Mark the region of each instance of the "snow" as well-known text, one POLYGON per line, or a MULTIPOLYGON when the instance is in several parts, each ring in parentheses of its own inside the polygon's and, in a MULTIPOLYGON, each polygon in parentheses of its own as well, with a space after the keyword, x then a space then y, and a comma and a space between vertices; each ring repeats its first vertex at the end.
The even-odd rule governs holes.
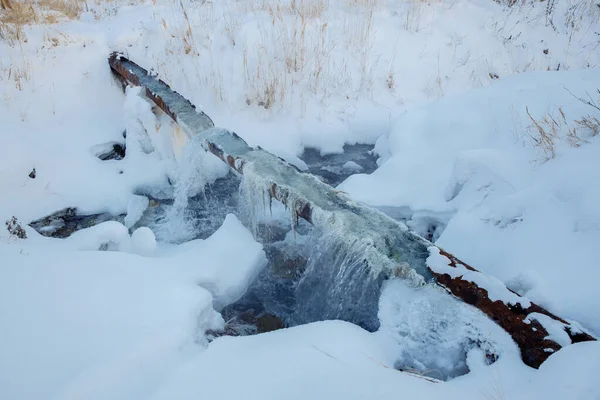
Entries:
MULTIPOLYGON (((298 158, 306 145, 326 153, 341 152, 345 143, 374 143, 380 169, 366 176, 350 160, 343 169, 356 173, 336 189, 347 192, 350 204, 368 203, 409 219, 406 225, 425 235, 435 223, 434 242, 487 275, 448 267, 447 260, 432 252, 430 266, 484 284, 495 299, 524 302, 502 288, 503 284, 594 335, 600 335, 600 305, 596 249, 600 239, 599 141, 575 121, 598 112, 576 99, 599 88, 598 11, 590 1, 522 2, 510 9, 490 0, 427 1, 354 1, 294 2, 313 10, 294 12, 290 1, 118 2, 89 3, 79 19, 24 26, 20 42, 0 41, 0 222, 16 216, 29 236, 22 241, 0 228, 0 399, 340 398, 357 399, 422 398, 467 399, 600 398, 597 382, 600 348, 598 342, 570 344, 551 355, 538 371, 525 366, 511 337, 481 314, 419 280, 388 282, 378 304, 380 330, 372 334, 343 321, 323 321, 250 337, 220 337, 209 344, 203 332, 224 326, 218 310, 239 298, 266 263, 262 247, 234 215, 228 215, 219 230, 206 240, 195 240, 181 213, 189 196, 201 194, 205 185, 228 173, 227 167, 212 155, 199 152, 199 144, 131 87, 124 96, 106 64, 108 55, 116 49, 153 72, 208 115, 217 127, 236 132, 252 146, 259 145, 304 170, 308 167, 298 158), (111 220, 76 232, 66 239, 44 238, 26 223, 66 207, 77 207, 81 213, 125 215, 124 224, 111 220), (176 201, 166 229, 175 245, 158 241, 152 230, 137 225, 152 198, 176 201), (553 157, 530 139, 537 134, 527 113, 540 122, 548 114, 560 122, 553 157), (125 140, 125 159, 100 161, 98 154, 125 140), (444 383, 393 369, 402 367, 431 370, 425 376, 453 378, 444 383), (581 140, 574 147, 568 134, 576 126, 581 140), (494 364, 487 365, 484 349, 500 356, 494 364)), ((561 325, 534 314, 555 342, 568 344, 561 325)), ((320 223, 328 224, 330 215, 322 213, 320 223)))
POLYGON ((437 101, 398 117, 386 138, 387 150, 390 154, 378 170, 369 176, 357 175, 350 178, 341 188, 360 200, 376 205, 405 205, 415 209, 445 210, 453 206, 447 203, 446 192, 456 190, 454 181, 466 180, 476 167, 478 172, 486 167, 499 177, 495 179, 520 188, 530 184, 533 178, 530 163, 537 160, 535 149, 527 145, 525 128, 531 123, 526 114, 526 106, 535 118, 541 118, 545 113, 556 110, 560 106, 571 121, 591 113, 592 109, 571 96, 566 88, 580 96, 600 84, 600 80, 594 70, 563 72, 528 72, 504 79, 496 84, 458 96, 437 101), (402 185, 389 186, 389 181, 402 182, 402 185))
POLYGON ((590 343, 586 342, 571 345, 554 354, 541 366, 539 371, 533 379, 530 385, 526 385, 523 389, 522 398, 528 398, 528 396, 547 398, 556 398, 558 394, 565 394, 581 400, 591 400, 599 398, 597 384, 594 380, 594 374, 599 366, 600 347, 597 342, 590 343), (565 366, 574 366, 574 368, 565 368, 565 366))
POLYGON ((479 287, 486 290, 490 300, 495 301, 501 301, 506 304, 511 305, 519 305, 523 308, 527 308, 531 306, 531 302, 526 298, 519 296, 507 289, 505 285, 498 279, 492 276, 483 274, 477 271, 472 271, 468 269, 463 265, 458 263, 454 266, 451 265, 451 260, 441 254, 439 248, 435 246, 429 246, 430 255, 427 259, 427 264, 433 272, 440 274, 447 274, 453 279, 458 277, 462 280, 475 283, 479 287))
POLYGON ((211 236, 211 240, 196 240, 190 241, 176 247, 176 254, 193 260, 200 254, 205 259, 203 268, 199 270, 195 269, 193 263, 188 264, 189 273, 194 275, 197 284, 209 290, 213 296, 215 309, 219 309, 223 306, 234 302, 241 297, 252 280, 266 264, 266 259, 261 245, 255 242, 251 234, 234 215, 229 214, 225 219, 221 228, 211 236))
POLYGON ((142 216, 144 212, 148 207, 149 203, 149 199, 144 196, 138 196, 136 195, 131 198, 127 206, 127 214, 124 220, 124 225, 129 228, 133 227, 139 220, 142 216))
POLYGON ((530 313, 524 321, 524 322, 529 323, 533 320, 535 320, 541 324, 548 333, 547 339, 551 340, 557 343, 561 346, 566 346, 571 344, 571 340, 565 330, 565 324, 555 320, 546 315, 538 313, 530 313))
POLYGON ((360 172, 364 169, 361 166, 356 163, 352 161, 348 161, 342 166, 342 170, 347 171, 345 172, 350 172, 355 173, 360 172))
POLYGON ((143 398, 151 392, 154 381, 201 346, 206 346, 204 330, 222 328, 224 321, 214 309, 213 301, 223 301, 224 296, 235 296, 244 291, 249 279, 264 263, 263 249, 231 214, 219 231, 209 238, 167 248, 157 248, 153 258, 147 253, 155 244, 151 231, 141 227, 132 234, 135 249, 143 249, 144 256, 125 253, 118 247, 98 252, 96 246, 107 241, 122 246, 127 245, 128 232, 122 224, 108 222, 77 232, 62 246, 51 246, 52 239, 43 239, 38 245, 0 243, 3 261, 0 271, 1 314, 3 322, 0 368, 1 393, 3 398, 124 398, 143 398), (236 243, 236 253, 230 256, 230 243, 236 243), (214 300, 210 291, 217 292, 214 300))
POLYGON ((152 230, 146 227, 140 227, 133 232, 131 236, 131 241, 134 252, 137 254, 145 256, 151 256, 155 252, 157 244, 156 242, 156 238, 152 230))
POLYGON ((75 232, 61 243, 57 243, 56 246, 60 245, 65 249, 73 249, 85 251, 96 251, 103 250, 125 252, 146 256, 152 255, 156 248, 156 240, 153 232, 148 227, 141 227, 137 229, 130 235, 127 227, 116 221, 106 221, 91 227, 79 230, 75 232))
POLYGON ((1 312, 3 321, 1 373, 3 398, 35 398, 55 396, 63 391, 70 392, 91 374, 98 375, 91 383, 96 388, 99 381, 113 380, 121 386, 126 375, 110 369, 112 365, 138 376, 144 375, 138 366, 143 365, 146 372, 158 368, 177 347, 193 339, 189 332, 194 332, 197 313, 206 308, 210 309, 211 297, 208 292, 189 283, 179 282, 169 270, 146 262, 133 255, 109 252, 87 252, 41 251, 35 248, 3 245, 2 292, 1 312))
POLYGON ((80 230, 74 233, 66 240, 66 244, 70 247, 80 250, 100 250, 104 245, 107 250, 123 251, 129 248, 130 242, 130 235, 128 229, 121 223, 114 221, 107 221, 85 229, 80 230))

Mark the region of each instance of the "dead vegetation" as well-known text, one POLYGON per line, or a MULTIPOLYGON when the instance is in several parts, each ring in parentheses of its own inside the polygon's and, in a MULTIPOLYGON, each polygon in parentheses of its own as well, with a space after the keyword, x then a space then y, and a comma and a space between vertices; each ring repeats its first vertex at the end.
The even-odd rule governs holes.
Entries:
POLYGON ((568 130, 569 134, 574 134, 574 132, 569 126, 562 108, 557 109, 561 117, 558 117, 549 112, 541 118, 536 120, 531 114, 528 107, 526 107, 526 112, 532 124, 527 128, 527 133, 533 144, 538 149, 543 153, 544 162, 545 161, 556 158, 556 146, 557 142, 560 138, 561 132, 565 126, 568 130))
POLYGON ((511 8, 526 9, 540 8, 541 12, 541 16, 545 21, 545 25, 550 27, 556 31, 576 31, 582 29, 588 29, 594 24, 600 22, 600 3, 596 0, 585 0, 573 1, 569 3, 565 1, 555 0, 537 1, 539 0, 494 0, 498 3, 511 8))
POLYGON ((79 18, 82 12, 87 9, 87 3, 83 0, 1 0, 0 15, 0 39, 6 41, 12 46, 18 43, 22 43, 27 42, 27 38, 23 32, 23 28, 28 25, 41 24, 54 24, 62 21, 79 18))
POLYGON ((73 19, 78 17, 86 6, 85 2, 77 0, 0 0, 4 3, 0 15, 0 22, 3 24, 12 24, 21 26, 30 24, 43 23, 55 23, 62 19, 73 19))
POLYGON ((5 222, 5 224, 10 235, 18 237, 20 239, 26 239, 27 237, 26 231, 23 228, 18 220, 14 215, 13 217, 5 222))
MULTIPOLYGON (((570 123, 561 106, 554 112, 549 112, 539 119, 534 118, 531 114, 528 107, 526 107, 526 113, 532 124, 526 129, 526 133, 534 147, 540 150, 543 156, 543 162, 556 158, 557 152, 557 146, 561 141, 565 141, 571 147, 579 147, 600 133, 600 120, 598 116, 590 114, 574 120, 570 123)), ((575 96, 571 93, 576 99, 600 112, 600 107, 588 93, 587 98, 575 96)), ((600 96, 600 89, 596 91, 600 96)))
POLYGON ((575 120, 576 124, 581 127, 588 130, 591 136, 597 136, 600 132, 600 121, 597 117, 589 115, 589 116, 584 117, 579 120, 575 120))
POLYGON ((12 6, 9 0, 0 0, 0 8, 1 10, 5 10, 12 9, 12 6))

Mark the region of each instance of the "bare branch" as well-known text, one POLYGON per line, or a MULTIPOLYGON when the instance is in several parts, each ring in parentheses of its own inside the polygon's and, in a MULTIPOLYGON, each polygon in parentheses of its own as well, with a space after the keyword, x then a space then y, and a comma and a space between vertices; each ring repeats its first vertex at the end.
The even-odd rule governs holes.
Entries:
MULTIPOLYGON (((599 111, 600 111, 600 107, 593 99, 589 92, 586 92, 588 99, 582 98, 584 97, 579 97, 572 93, 569 89, 565 87, 565 91, 566 90, 575 98, 585 104, 594 108, 599 111)), ((597 89, 597 92, 600 96, 600 89, 597 89)))

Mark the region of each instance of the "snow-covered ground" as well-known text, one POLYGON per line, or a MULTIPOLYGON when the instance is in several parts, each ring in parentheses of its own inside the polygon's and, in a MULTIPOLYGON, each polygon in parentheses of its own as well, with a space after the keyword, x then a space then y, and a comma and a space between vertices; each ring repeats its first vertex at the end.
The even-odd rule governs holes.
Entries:
MULTIPOLYGON (((371 175, 357 173, 339 187, 354 198, 375 206, 410 210, 409 225, 418 231, 436 224, 435 243, 555 313, 600 336, 600 302, 596 249, 600 240, 600 143, 593 122, 600 111, 576 98, 581 97, 600 104, 600 7, 590 0, 524 3, 507 8, 491 0, 422 1, 418 0, 156 1, 148 2, 89 2, 78 17, 70 20, 53 13, 53 24, 36 23, 11 36, 9 24, 0 21, 0 222, 16 216, 26 230, 28 239, 19 239, 0 228, 0 398, 5 399, 380 398, 516 399, 547 398, 599 399, 600 391, 595 379, 600 366, 599 343, 572 344, 552 355, 538 371, 525 366, 511 337, 479 313, 459 308, 434 288, 413 289, 392 280, 380 297, 380 332, 370 333, 343 321, 325 321, 250 337, 222 337, 208 344, 204 332, 225 324, 216 310, 240 297, 266 261, 263 249, 233 214, 210 238, 176 245, 158 242, 147 228, 130 229, 149 203, 138 195, 139 191, 183 198, 202 189, 200 185, 227 174, 226 166, 210 155, 195 158, 191 172, 189 150, 182 152, 177 131, 165 120, 157 127, 149 105, 132 89, 125 97, 109 72, 107 56, 116 49, 157 74, 209 115, 218 126, 234 130, 252 145, 259 145, 296 164, 304 146, 315 146, 323 152, 340 152, 344 143, 376 143, 380 168, 371 175), (457 343, 470 337, 472 323, 502 357, 490 366, 475 349, 465 358, 470 373, 442 383, 393 369, 400 358, 421 350, 414 338, 426 337, 431 348, 421 359, 441 370, 456 362, 457 343), (86 213, 128 214, 124 224, 108 221, 61 239, 45 238, 25 224, 67 206, 86 213), (98 144, 126 141, 128 155, 122 160, 101 161, 97 158, 98 144), (174 194, 167 180, 180 178, 174 194)), ((186 236, 187 226, 174 215, 173 235, 186 236)))

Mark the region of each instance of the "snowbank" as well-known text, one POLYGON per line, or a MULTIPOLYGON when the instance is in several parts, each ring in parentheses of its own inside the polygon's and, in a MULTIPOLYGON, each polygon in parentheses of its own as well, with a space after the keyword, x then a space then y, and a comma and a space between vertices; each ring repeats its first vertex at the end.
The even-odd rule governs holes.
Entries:
POLYGON ((218 326, 220 316, 212 310, 210 293, 191 282, 182 281, 174 271, 136 256, 111 252, 60 252, 2 245, 3 263, 0 269, 2 301, 0 305, 0 313, 3 324, 0 343, 2 356, 0 362, 1 397, 18 399, 50 398, 60 393, 71 393, 65 398, 83 398, 85 392, 100 391, 95 395, 103 399, 101 382, 124 388, 123 398, 137 398, 148 388, 126 386, 142 377, 146 379, 166 368, 176 355, 178 346, 193 343, 199 313, 209 311, 206 326, 218 326))
MULTIPOLYGON (((436 383, 411 374, 393 370, 393 355, 399 348, 382 333, 371 334, 353 325, 340 321, 324 321, 256 336, 237 338, 225 337, 215 340, 204 353, 198 354, 182 364, 169 375, 151 398, 153 400, 177 398, 182 400, 202 397, 260 399, 296 399, 319 398, 372 399, 407 398, 477 399, 502 395, 506 398, 522 399, 535 398, 542 393, 549 398, 563 398, 594 399, 599 393, 593 384, 599 346, 595 343, 577 344, 551 356, 538 372, 523 366, 515 354, 506 353, 504 358, 489 367, 475 361, 482 358, 482 354, 470 354, 472 373, 447 382, 436 383), (573 368, 570 373, 562 374, 559 365, 578 365, 583 369, 573 368)), ((499 333, 492 328, 494 338, 499 333)))
POLYGON ((426 381, 406 376, 386 366, 392 361, 381 342, 373 335, 353 325, 338 320, 310 324, 251 337, 235 338, 226 337, 215 340, 205 352, 195 357, 174 371, 152 399, 195 399, 199 397, 265 399, 347 398, 351 399, 380 398, 395 393, 402 393, 409 397, 419 393, 425 397, 433 397, 436 392, 436 385, 426 381))
POLYGON ((224 322, 213 306, 212 290, 219 302, 233 301, 244 292, 250 279, 264 264, 264 254, 261 247, 231 214, 222 227, 207 240, 188 243, 184 246, 157 249, 157 257, 143 257, 118 251, 124 249, 117 246, 106 251, 97 251, 97 245, 108 240, 119 245, 128 244, 146 251, 153 238, 147 228, 139 228, 130 238, 125 227, 117 223, 106 223, 78 232, 64 242, 43 238, 38 245, 0 243, 1 262, 0 267, 0 318, 3 322, 0 337, 0 397, 19 399, 57 398, 66 399, 123 399, 146 398, 159 378, 189 355, 199 351, 205 346, 204 330, 221 328, 224 322), (236 247, 236 252, 230 251, 232 242, 236 247))
POLYGON ((217 310, 238 300, 245 292, 248 286, 266 264, 266 256, 262 249, 262 245, 254 241, 252 233, 246 229, 234 215, 230 214, 226 218, 221 228, 207 240, 194 240, 178 246, 166 252, 164 256, 175 257, 183 262, 181 268, 194 277, 197 284, 205 288, 211 292, 214 298, 214 305, 217 310), (200 254, 202 258, 202 268, 196 268, 200 254))

